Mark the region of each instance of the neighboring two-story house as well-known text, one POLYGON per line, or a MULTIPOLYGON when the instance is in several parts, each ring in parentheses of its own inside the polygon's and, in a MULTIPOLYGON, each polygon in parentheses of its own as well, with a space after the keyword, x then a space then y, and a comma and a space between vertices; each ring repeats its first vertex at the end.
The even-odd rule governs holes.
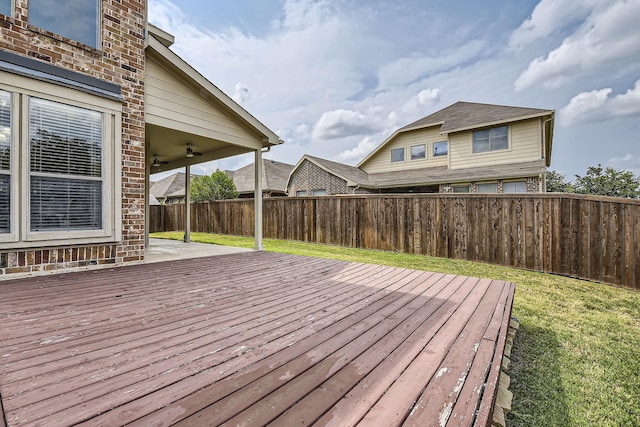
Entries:
POLYGON ((81 0, 54 2, 43 0, 0 0, 0 274, 142 260, 144 256, 149 177, 152 168, 157 172, 238 154, 252 152, 261 160, 262 149, 281 143, 278 137, 170 50, 174 37, 147 23, 145 0, 109 1, 81 0))
POLYGON ((397 130, 355 167, 305 155, 291 173, 287 187, 289 196, 372 193, 446 193, 453 192, 492 193, 545 192, 544 176, 551 159, 555 111, 551 110, 462 102, 458 102, 397 130))

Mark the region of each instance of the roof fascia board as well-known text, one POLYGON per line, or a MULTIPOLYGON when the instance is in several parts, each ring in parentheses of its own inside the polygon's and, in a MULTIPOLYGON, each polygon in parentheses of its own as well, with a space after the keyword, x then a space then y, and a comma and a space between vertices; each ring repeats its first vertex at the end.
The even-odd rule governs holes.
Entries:
POLYGON ((522 121, 554 114, 554 110, 549 110, 542 112, 523 116, 513 117, 513 118, 483 123, 448 130, 440 133, 444 134, 460 132, 489 127, 504 124, 513 122, 522 121))
POLYGON ((263 146, 279 145, 284 142, 277 135, 254 117, 222 91, 209 81, 197 71, 176 54, 154 37, 150 35, 147 48, 155 52, 175 68, 179 70, 192 81, 212 95, 225 107, 239 119, 244 122, 253 127, 257 132, 263 136, 263 146))

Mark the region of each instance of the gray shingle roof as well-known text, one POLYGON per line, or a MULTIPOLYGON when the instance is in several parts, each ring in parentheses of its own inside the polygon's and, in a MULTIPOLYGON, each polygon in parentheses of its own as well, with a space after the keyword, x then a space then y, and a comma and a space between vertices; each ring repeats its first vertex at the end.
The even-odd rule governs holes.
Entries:
POLYGON ((539 115, 552 114, 553 110, 498 105, 466 102, 460 101, 399 129, 400 132, 412 129, 432 126, 441 124, 440 130, 442 133, 482 126, 490 123, 501 122, 527 117, 539 115))
POLYGON ((359 168, 320 158, 306 155, 306 158, 320 165, 333 174, 341 177, 360 187, 374 189, 444 184, 458 182, 518 178, 537 175, 546 171, 545 160, 469 168, 450 170, 445 166, 431 167, 369 174, 359 168))
MULTIPOLYGON (((262 180, 263 191, 273 191, 284 192, 290 174, 294 167, 294 165, 284 163, 268 159, 263 159, 262 180)), ((230 173, 226 172, 233 180, 239 193, 253 193, 255 185, 255 175, 254 162, 230 173)))
POLYGON ((373 185, 368 178, 368 174, 359 168, 313 156, 306 155, 307 158, 315 162, 326 169, 343 178, 361 185, 373 185))
POLYGON ((181 172, 178 172, 152 183, 150 188, 149 193, 158 199, 164 199, 168 197, 184 196, 185 182, 185 173, 181 172))
POLYGON ((460 169, 448 170, 446 166, 404 170, 400 171, 368 174, 368 180, 374 185, 370 187, 364 183, 360 185, 364 187, 380 188, 444 184, 457 182, 517 178, 537 175, 546 171, 545 160, 537 161, 460 169))

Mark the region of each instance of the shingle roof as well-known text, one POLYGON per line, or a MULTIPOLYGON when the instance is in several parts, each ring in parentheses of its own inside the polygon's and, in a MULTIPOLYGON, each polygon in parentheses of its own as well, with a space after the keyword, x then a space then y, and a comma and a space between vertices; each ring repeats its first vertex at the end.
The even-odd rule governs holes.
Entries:
POLYGON ((368 175, 368 181, 374 184, 370 187, 364 183, 360 186, 372 188, 382 188, 412 186, 444 184, 454 182, 518 178, 537 175, 546 172, 545 160, 538 160, 531 162, 527 162, 449 170, 446 166, 404 170, 391 172, 373 173, 368 175))
POLYGON ((432 126, 441 124, 440 132, 444 133, 476 127, 498 122, 502 122, 521 118, 541 115, 552 114, 552 110, 477 103, 459 101, 447 107, 399 129, 399 132, 419 128, 432 126))
POLYGON ((458 182, 518 178, 537 175, 546 171, 545 160, 536 161, 450 170, 446 166, 430 167, 389 172, 373 173, 369 174, 359 168, 312 156, 306 155, 302 158, 314 162, 333 174, 349 181, 349 185, 372 189, 434 185, 458 182))
POLYGON ((322 167, 345 179, 356 183, 360 185, 373 185, 368 178, 368 174, 359 168, 313 156, 305 155, 306 158, 318 164, 322 167))
POLYGON ((168 197, 184 196, 185 180, 185 173, 181 172, 177 172, 153 183, 150 188, 149 193, 158 199, 164 199, 168 197))
MULTIPOLYGON (((294 165, 284 163, 268 159, 263 159, 262 180, 263 191, 272 191, 285 192, 287 181, 294 165)), ((253 193, 255 185, 255 174, 254 163, 252 163, 235 171, 231 171, 231 174, 227 173, 233 180, 238 192, 243 193, 253 193)))

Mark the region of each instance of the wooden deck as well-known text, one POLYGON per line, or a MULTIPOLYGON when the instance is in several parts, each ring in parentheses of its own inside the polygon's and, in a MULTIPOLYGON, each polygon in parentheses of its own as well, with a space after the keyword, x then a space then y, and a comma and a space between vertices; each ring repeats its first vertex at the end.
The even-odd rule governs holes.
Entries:
POLYGON ((253 252, 0 282, 0 393, 6 426, 46 425, 55 426, 178 425, 182 426, 225 425, 331 425, 420 426, 485 425, 490 417, 514 293, 513 283, 394 268, 261 252, 253 252))

